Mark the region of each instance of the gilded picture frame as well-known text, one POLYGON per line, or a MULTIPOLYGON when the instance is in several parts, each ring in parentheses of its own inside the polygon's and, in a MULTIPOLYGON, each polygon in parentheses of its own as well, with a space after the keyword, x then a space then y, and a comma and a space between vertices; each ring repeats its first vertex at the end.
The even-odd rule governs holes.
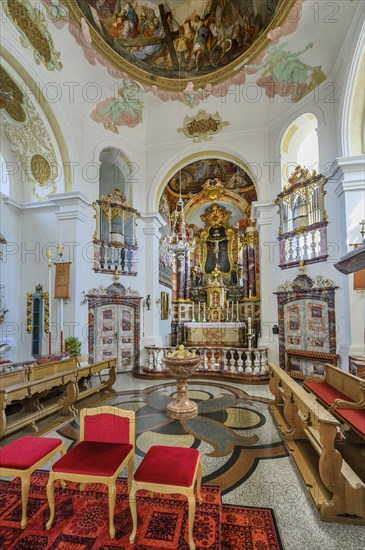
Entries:
POLYGON ((167 320, 169 317, 169 293, 163 291, 162 293, 161 291, 161 320, 167 320))

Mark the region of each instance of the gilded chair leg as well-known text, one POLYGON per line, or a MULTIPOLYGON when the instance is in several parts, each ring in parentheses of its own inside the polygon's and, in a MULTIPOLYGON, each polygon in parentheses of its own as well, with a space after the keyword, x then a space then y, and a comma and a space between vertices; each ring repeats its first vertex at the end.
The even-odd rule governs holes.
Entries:
POLYGON ((135 539, 137 528, 137 515, 136 498, 137 488, 134 482, 132 482, 132 485, 131 490, 129 496, 129 500, 130 508, 132 519, 132 532, 129 539, 131 544, 133 544, 135 539))
POLYGON ((133 476, 134 464, 134 456, 132 456, 128 463, 128 480, 127 484, 128 488, 128 493, 130 493, 131 489, 133 476))
POLYGON ((83 492, 85 490, 86 484, 87 483, 80 483, 79 488, 80 492, 83 492))
POLYGON ((51 528, 54 519, 55 511, 54 490, 54 476, 52 472, 51 472, 49 477, 49 481, 48 481, 46 490, 50 512, 50 516, 48 521, 46 525, 47 530, 51 528))
POLYGON ((196 547, 193 538, 193 529, 195 514, 196 507, 196 503, 194 493, 192 488, 192 493, 188 495, 188 532, 189 546, 190 550, 195 550, 196 547))
POLYGON ((21 480, 21 491, 22 507, 22 511, 21 528, 24 530, 27 524, 27 506, 30 484, 30 476, 26 476, 28 477, 22 477, 21 480))
POLYGON ((202 467, 200 459, 198 463, 197 478, 197 492, 198 500, 200 504, 203 502, 201 495, 200 488, 201 490, 202 474, 202 467))
POLYGON ((108 485, 109 503, 109 527, 110 537, 113 538, 115 537, 114 516, 114 513, 116 497, 116 489, 115 482, 114 480, 113 484, 108 485))

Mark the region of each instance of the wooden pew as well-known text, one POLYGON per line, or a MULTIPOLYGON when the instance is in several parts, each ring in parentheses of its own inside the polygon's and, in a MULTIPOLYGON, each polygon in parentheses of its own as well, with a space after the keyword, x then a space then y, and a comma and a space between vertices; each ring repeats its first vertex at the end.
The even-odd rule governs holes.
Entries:
POLYGON ((325 377, 322 379, 312 377, 305 380, 303 386, 314 395, 324 406, 328 407, 331 413, 344 422, 352 429, 363 439, 365 439, 365 381, 349 373, 336 368, 329 364, 325 364, 325 377))
POLYGON ((52 413, 60 411, 61 414, 68 415, 73 418, 77 412, 73 409, 73 405, 76 394, 76 370, 67 372, 55 374, 36 380, 23 382, 19 384, 15 384, 0 388, 0 408, 1 412, 0 421, 0 438, 21 428, 27 426, 31 426, 34 431, 38 431, 36 422, 52 413), (66 395, 44 404, 40 402, 40 397, 44 396, 51 390, 60 386, 64 387, 66 391, 66 395), (23 406, 21 411, 12 415, 6 416, 6 407, 15 402, 21 402, 23 406))
POLYGON ((76 358, 68 358, 61 361, 28 366, 12 371, 0 374, 0 438, 21 428, 29 426, 35 431, 39 431, 36 422, 49 415, 58 412, 72 418, 78 413, 74 403, 92 394, 102 391, 116 393, 112 387, 116 379, 116 358, 84 366, 79 367, 76 358), (99 383, 85 387, 80 383, 82 379, 93 379, 99 377, 99 383), (6 414, 6 408, 15 403, 20 406, 21 410, 12 414, 6 414), (100 373, 105 370, 109 370, 109 375, 107 379, 103 380, 100 373))
POLYGON ((102 391, 106 391, 111 393, 115 393, 115 391, 112 387, 116 380, 116 358, 106 360, 94 363, 84 365, 85 357, 77 357, 77 362, 78 368, 77 372, 78 390, 76 401, 78 401, 92 394, 102 391), (108 379, 103 380, 101 375, 103 370, 109 370, 108 379), (99 378, 99 383, 96 384, 92 382, 95 378, 99 378), (86 379, 89 383, 88 388, 84 383, 86 379))
POLYGON ((270 364, 270 376, 269 385, 274 397, 270 407, 277 424, 283 435, 285 443, 301 474, 308 488, 310 494, 323 520, 360 524, 365 523, 365 472, 357 449, 352 453, 344 446, 340 453, 341 446, 336 444, 336 436, 340 425, 339 421, 312 396, 305 390, 280 367, 270 364))

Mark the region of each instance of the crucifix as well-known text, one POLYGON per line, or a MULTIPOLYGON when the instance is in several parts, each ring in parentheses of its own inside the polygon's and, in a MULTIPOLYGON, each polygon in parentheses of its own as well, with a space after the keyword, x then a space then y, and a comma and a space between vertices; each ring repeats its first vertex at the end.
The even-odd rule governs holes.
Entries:
POLYGON ((169 51, 173 67, 176 68, 180 65, 179 64, 177 57, 175 48, 173 43, 173 39, 177 38, 179 35, 178 31, 171 31, 168 22, 163 4, 159 4, 159 8, 161 20, 166 36, 164 40, 169 51))

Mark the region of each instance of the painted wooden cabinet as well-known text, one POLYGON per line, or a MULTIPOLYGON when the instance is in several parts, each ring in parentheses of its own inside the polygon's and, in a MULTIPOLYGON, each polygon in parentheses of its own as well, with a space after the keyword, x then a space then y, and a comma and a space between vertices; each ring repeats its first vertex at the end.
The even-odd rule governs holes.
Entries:
POLYGON ((141 298, 136 291, 128 291, 120 283, 115 283, 106 288, 100 287, 89 292, 87 298, 89 305, 89 353, 95 363, 115 357, 117 358, 117 372, 124 372, 139 368, 140 352, 140 318, 141 298))
POLYGON ((279 352, 280 366, 289 371, 292 376, 300 378, 323 374, 323 362, 335 362, 336 358, 335 292, 335 287, 332 281, 318 276, 312 279, 305 275, 298 275, 294 281, 289 281, 279 286, 276 292, 278 301, 279 337, 279 352))

